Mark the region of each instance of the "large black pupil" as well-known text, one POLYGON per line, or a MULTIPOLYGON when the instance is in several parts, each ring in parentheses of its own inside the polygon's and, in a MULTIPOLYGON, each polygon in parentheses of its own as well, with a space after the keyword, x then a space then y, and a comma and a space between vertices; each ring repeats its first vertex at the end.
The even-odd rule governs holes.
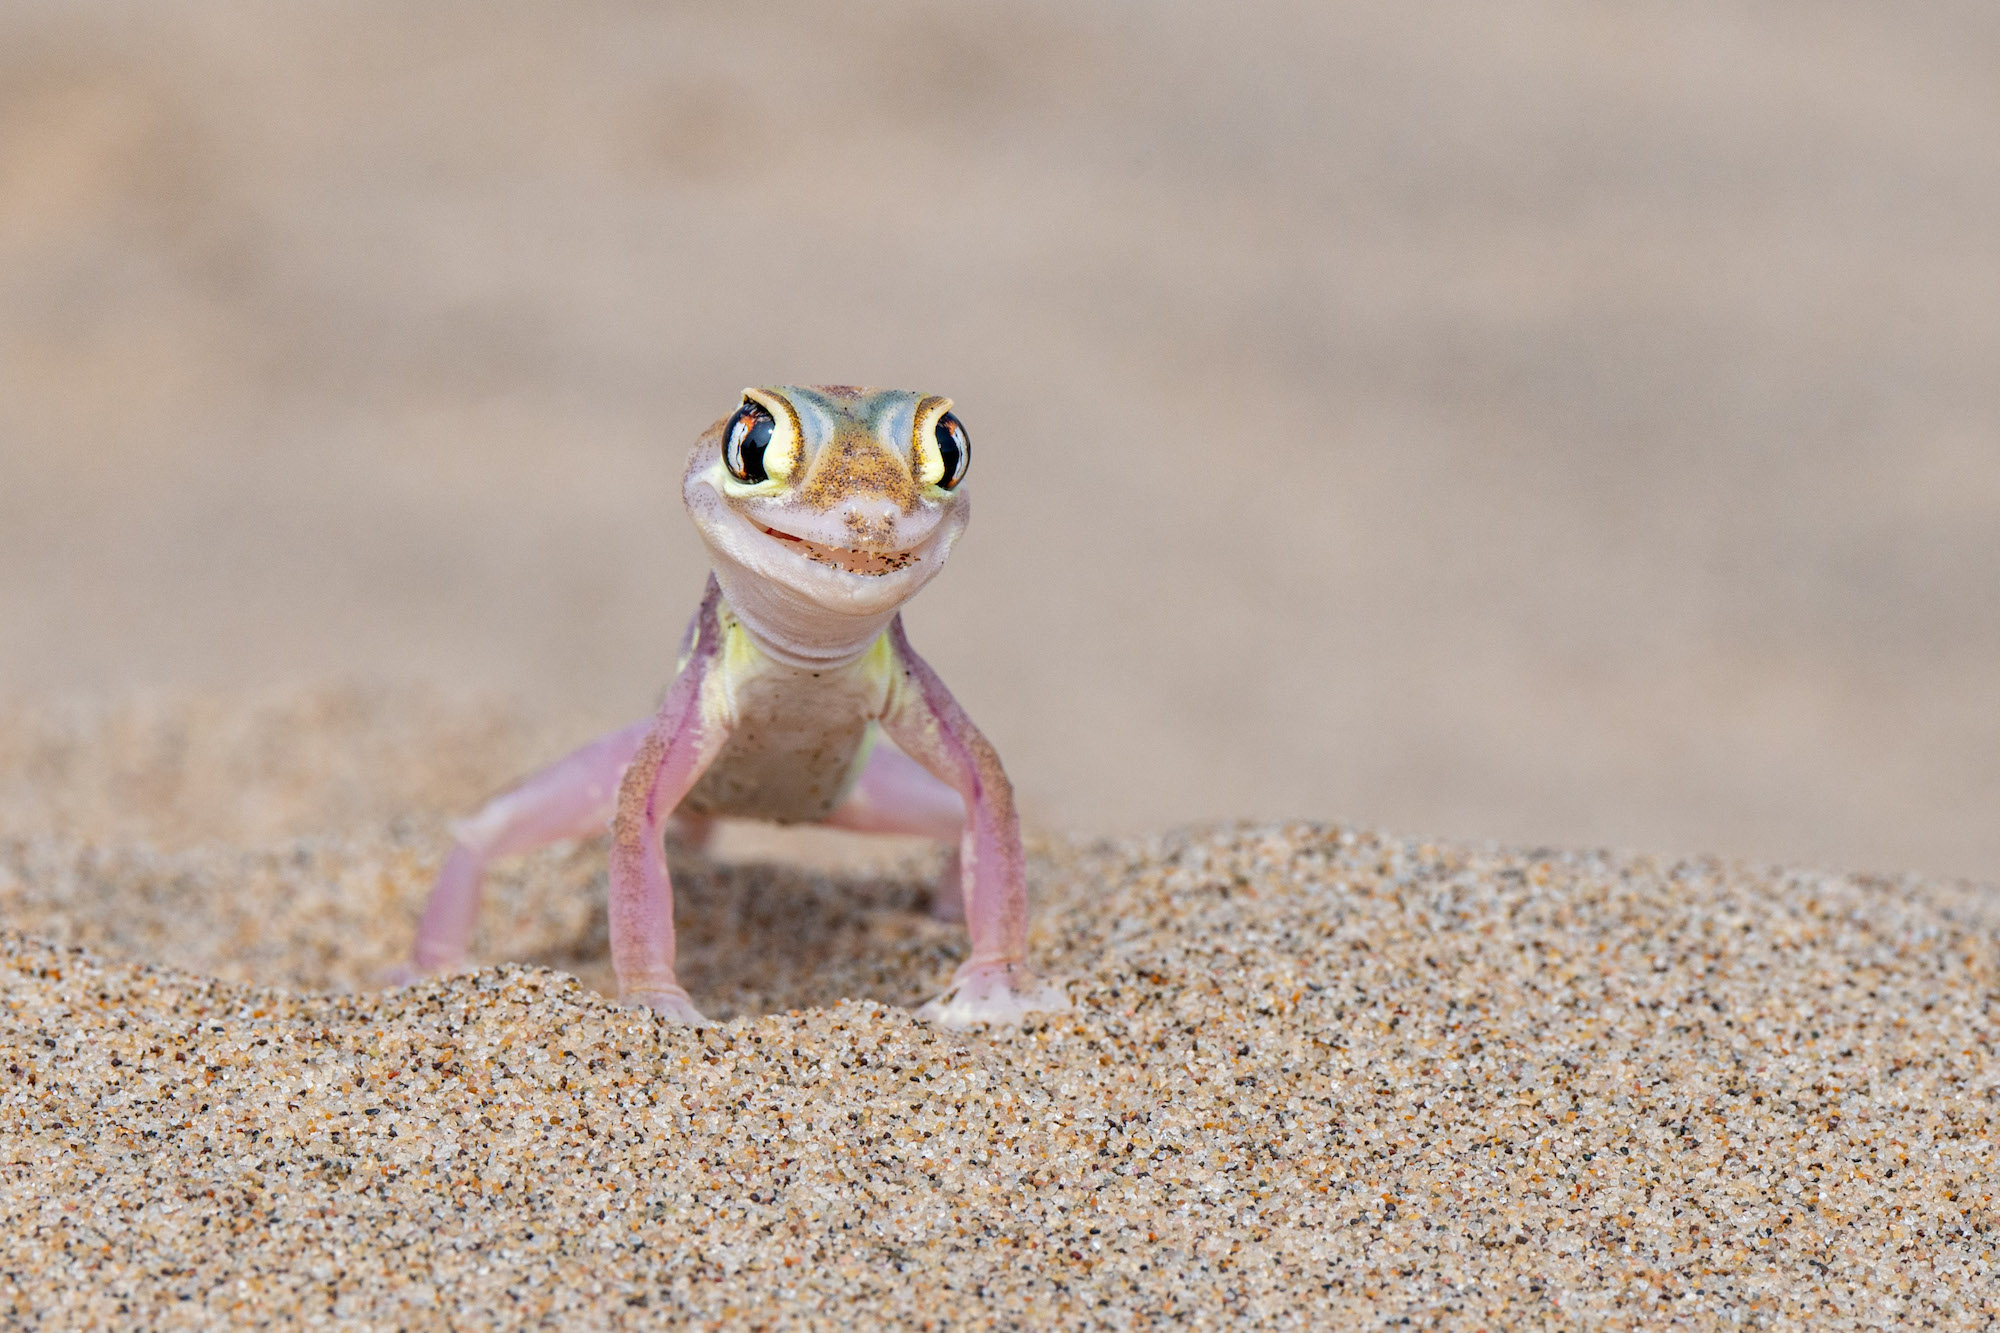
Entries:
POLYGON ((946 414, 938 423, 934 432, 943 466, 941 484, 948 488, 957 480, 960 468, 962 453, 958 438, 961 427, 952 414, 946 414))
POLYGON ((728 433, 730 470, 741 480, 754 482, 768 479, 764 458, 773 428, 772 417, 761 408, 747 404, 735 414, 728 433))

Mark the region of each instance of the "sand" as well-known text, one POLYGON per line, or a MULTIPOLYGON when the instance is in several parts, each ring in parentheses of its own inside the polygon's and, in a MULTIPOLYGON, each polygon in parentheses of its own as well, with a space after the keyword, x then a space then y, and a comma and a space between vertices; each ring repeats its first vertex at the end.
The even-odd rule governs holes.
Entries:
POLYGON ((514 763, 563 730, 504 708, 352 690, 0 714, 0 751, 47 779, 0 801, 0 1309, 17 1326, 644 1327, 675 1319, 720 1326, 1437 1326, 1989 1327, 2000 1315, 1995 1212, 2000 901, 1989 887, 1690 860, 1436 843, 1326 824, 1241 825, 1120 841, 1033 840, 1036 958, 1068 984, 1076 1012, 1019 1030, 952 1035, 909 1019, 964 946, 922 910, 935 855, 903 844, 867 865, 806 844, 806 864, 780 861, 747 833, 713 857, 675 854, 687 984, 720 1023, 689 1031, 616 1006, 578 979, 605 984, 601 844, 525 857, 496 878, 476 971, 399 991, 367 988, 407 945, 447 810, 478 795, 477 763, 514 763))
POLYGON ((749 383, 872 383, 950 394, 973 437, 973 520, 944 574, 909 609, 911 636, 996 743, 1042 825, 1131 834, 1226 818, 1310 817, 1517 842, 1619 846, 2000 879, 2000 5, 1578 0, 1234 0, 1228 7, 1171 0, 768 0, 754 7, 595 0, 356 0, 268 8, 246 24, 240 0, 0 3, 0 691, 230 689, 355 675, 501 690, 609 728, 641 715, 663 686, 708 567, 677 493, 687 449, 749 383))

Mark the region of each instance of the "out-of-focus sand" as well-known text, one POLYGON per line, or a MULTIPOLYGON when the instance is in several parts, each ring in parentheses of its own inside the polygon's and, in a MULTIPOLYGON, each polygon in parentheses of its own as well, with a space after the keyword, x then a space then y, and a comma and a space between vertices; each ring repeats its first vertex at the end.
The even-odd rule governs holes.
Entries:
POLYGON ((1225 816, 1306 816, 1528 841, 1631 846, 2000 878, 2000 11, 1987 3, 1350 4, 763 5, 304 4, 249 16, 237 5, 23 2, 0 9, 0 688, 31 694, 378 678, 508 694, 582 736, 650 706, 702 575, 674 490, 687 444, 750 380, 904 383, 954 394, 976 438, 977 517, 949 572, 912 610, 912 633, 992 734, 1043 825, 1128 831, 1225 816))
POLYGON ((1269 824, 1117 842, 1035 842, 1036 959, 1067 982, 1076 1012, 1018 1031, 950 1035, 915 1024, 904 1011, 948 975, 963 937, 923 911, 931 859, 907 854, 868 871, 676 857, 684 979, 722 1026, 687 1031, 608 1004, 565 974, 604 975, 602 845, 526 857, 497 877, 480 953, 519 961, 394 993, 332 994, 401 955, 441 841, 438 812, 471 800, 476 763, 516 760, 542 742, 522 718, 427 697, 354 692, 267 697, 237 713, 203 702, 0 718, 0 748, 41 777, 0 797, 0 1319, 22 1326, 649 1327, 686 1317, 715 1326, 1124 1327, 1150 1323, 1287 1327, 1990 1327, 2000 1313, 1995 996, 2000 926, 1991 889, 1693 861, 1436 844, 1327 825, 1269 824))

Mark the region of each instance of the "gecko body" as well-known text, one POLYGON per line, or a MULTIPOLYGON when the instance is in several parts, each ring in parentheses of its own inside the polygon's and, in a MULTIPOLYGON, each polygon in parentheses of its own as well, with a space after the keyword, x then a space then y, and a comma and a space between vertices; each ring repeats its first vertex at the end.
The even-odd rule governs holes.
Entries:
POLYGON ((1068 1000, 1026 965, 1027 906, 1019 828, 1010 785, 995 752, 904 634, 899 609, 939 571, 968 518, 969 440, 948 399, 905 391, 787 386, 747 389, 737 410, 701 435, 683 477, 683 500, 711 556, 708 590, 685 635, 675 675, 655 716, 600 738, 528 778, 454 826, 455 841, 427 904, 414 948, 414 969, 430 973, 460 964, 470 944, 485 867, 495 858, 611 827, 609 934, 621 998, 686 1022, 704 1021, 675 976, 671 884, 661 845, 666 820, 735 816, 933 837, 957 843, 957 880, 972 951, 943 993, 917 1012, 945 1026, 1018 1021, 1028 1013, 1068 1008, 1068 1000))
POLYGON ((731 729, 727 742, 678 806, 677 813, 758 818, 781 823, 820 822, 831 816, 853 789, 873 748, 874 719, 883 712, 892 683, 893 663, 886 634, 879 635, 869 649, 851 663, 807 667, 781 662, 761 651, 724 602, 717 607, 721 643, 705 706, 728 715, 731 729))

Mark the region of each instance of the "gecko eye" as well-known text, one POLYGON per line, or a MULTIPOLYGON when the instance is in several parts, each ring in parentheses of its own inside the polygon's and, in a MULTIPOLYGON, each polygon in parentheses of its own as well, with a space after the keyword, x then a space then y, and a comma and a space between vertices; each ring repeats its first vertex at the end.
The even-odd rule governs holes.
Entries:
POLYGON ((724 433, 723 458, 728 471, 738 480, 751 483, 769 480, 764 458, 774 427, 773 419, 768 410, 754 402, 745 402, 730 419, 724 433))
POLYGON ((946 491, 955 488, 963 479, 969 467, 970 455, 969 438, 962 424, 954 414, 948 412, 939 419, 934 432, 944 470, 937 484, 946 491))

